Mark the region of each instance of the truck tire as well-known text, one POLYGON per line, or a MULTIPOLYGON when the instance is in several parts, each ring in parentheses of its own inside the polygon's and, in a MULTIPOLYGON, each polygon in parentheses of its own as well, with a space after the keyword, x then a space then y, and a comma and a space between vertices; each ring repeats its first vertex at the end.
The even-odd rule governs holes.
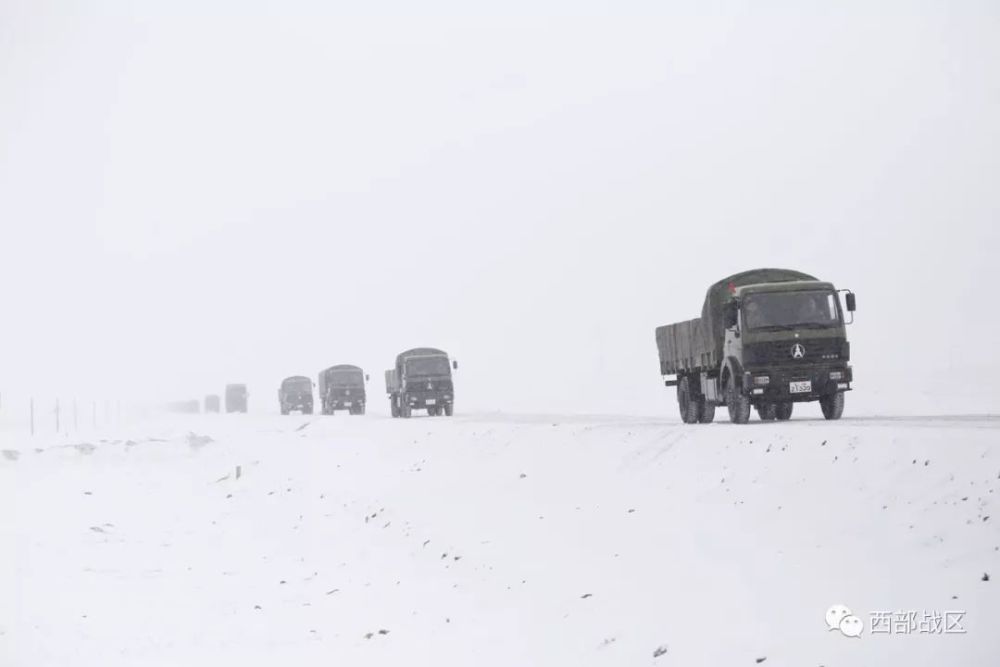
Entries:
POLYGON ((444 415, 449 417, 453 416, 454 411, 454 407, 452 403, 446 403, 443 407, 444 415))
POLYGON ((303 411, 302 411, 304 415, 311 415, 313 414, 313 410, 312 405, 308 407, 303 409, 303 411))
POLYGON ((840 419, 843 413, 845 398, 844 392, 836 392, 838 393, 822 397, 820 402, 822 413, 825 419, 830 420, 835 420, 840 419))
POLYGON ((400 418, 400 412, 397 400, 395 396, 390 396, 390 406, 391 414, 392 418, 400 418))
POLYGON ((793 412, 794 403, 790 402, 783 402, 775 404, 775 418, 780 421, 790 420, 793 412))
POLYGON ((405 395, 400 395, 400 416, 405 419, 411 418, 412 414, 412 409, 409 404, 408 399, 405 395))
POLYGON ((715 416, 716 405, 714 403, 710 403, 703 398, 698 401, 698 422, 704 424, 712 423, 715 416))
POLYGON ((731 422, 735 424, 746 424, 749 420, 751 405, 749 397, 742 392, 736 385, 735 381, 730 379, 727 388, 727 406, 731 422))
POLYGON ((772 403, 764 403, 756 405, 756 408, 758 415, 761 421, 772 421, 776 419, 776 404, 772 403))
POLYGON ((691 384, 689 376, 684 376, 680 380, 677 386, 677 397, 680 414, 683 423, 688 424, 693 424, 698 422, 699 410, 699 402, 696 397, 691 391, 691 384))
POLYGON ((366 405, 362 403, 358 410, 358 415, 365 415, 366 409, 366 405))
POLYGON ((281 414, 284 415, 289 415, 289 413, 290 411, 284 407, 282 407, 281 410, 281 414))

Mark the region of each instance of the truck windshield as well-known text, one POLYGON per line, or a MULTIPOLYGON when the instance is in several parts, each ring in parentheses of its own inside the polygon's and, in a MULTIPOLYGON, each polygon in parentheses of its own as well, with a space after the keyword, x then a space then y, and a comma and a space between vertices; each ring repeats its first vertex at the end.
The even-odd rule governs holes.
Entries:
POLYGON ((412 357, 405 361, 405 367, 407 375, 412 376, 446 376, 450 374, 450 369, 447 357, 443 356, 412 357))
POLYGON ((311 391, 311 380, 305 379, 298 379, 296 380, 286 381, 283 388, 287 391, 304 392, 311 391))
POLYGON ((839 307, 835 293, 824 291, 795 291, 751 294, 743 299, 743 316, 745 325, 751 329, 764 330, 768 329, 817 328, 824 328, 838 325, 840 321, 839 307))
POLYGON ((350 371, 338 371, 330 373, 328 377, 328 382, 330 386, 360 386, 364 384, 361 371, 352 370, 350 371))

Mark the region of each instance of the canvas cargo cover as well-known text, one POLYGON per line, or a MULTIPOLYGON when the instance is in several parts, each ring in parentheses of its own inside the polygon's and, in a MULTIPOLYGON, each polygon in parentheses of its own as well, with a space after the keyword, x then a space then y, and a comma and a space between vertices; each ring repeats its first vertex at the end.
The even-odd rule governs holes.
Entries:
POLYGON ((441 350, 433 348, 413 348, 399 354, 396 359, 396 369, 401 369, 404 362, 407 357, 418 356, 424 356, 441 355, 447 357, 447 354, 441 350))

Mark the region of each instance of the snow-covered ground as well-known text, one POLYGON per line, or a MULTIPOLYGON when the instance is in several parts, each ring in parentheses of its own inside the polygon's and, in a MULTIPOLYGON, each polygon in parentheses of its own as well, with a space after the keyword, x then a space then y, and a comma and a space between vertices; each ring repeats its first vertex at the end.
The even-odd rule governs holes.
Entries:
POLYGON ((1000 419, 988 417, 868 417, 825 423, 809 414, 785 424, 682 426, 674 418, 460 415, 453 418, 187 416, 120 426, 114 436, 32 438, 13 430, 0 434, 0 663, 13 666, 262 665, 606 666, 637 665, 1000 665, 1000 514, 1000 419), (871 633, 874 612, 945 614, 965 632, 924 632, 894 618, 892 633, 871 633), (837 603, 849 606, 867 626, 859 639, 828 630, 823 615, 837 603))

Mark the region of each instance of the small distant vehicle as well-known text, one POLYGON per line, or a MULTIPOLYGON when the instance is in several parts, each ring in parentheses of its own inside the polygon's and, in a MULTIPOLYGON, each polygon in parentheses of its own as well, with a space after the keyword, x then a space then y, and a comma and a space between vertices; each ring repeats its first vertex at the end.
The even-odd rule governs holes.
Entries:
POLYGON ((219 413, 220 409, 221 401, 219 396, 214 394, 205 396, 204 401, 204 413, 219 413))
POLYGON ((247 385, 243 384, 227 384, 225 391, 225 407, 226 413, 231 413, 236 412, 243 413, 247 413, 248 397, 247 385))
POLYGON ((278 392, 281 414, 286 415, 295 410, 307 415, 313 413, 313 384, 311 379, 305 376, 292 376, 283 380, 278 392))
POLYGON ((168 404, 168 411, 175 413, 194 414, 200 413, 201 409, 200 401, 196 400, 189 400, 175 401, 168 404))
POLYGON ((333 415, 338 410, 347 410, 350 415, 364 415, 366 411, 366 382, 370 379, 359 366, 343 364, 329 367, 318 374, 318 391, 322 415, 333 415))
POLYGON ((385 371, 386 391, 389 397, 392 417, 410 418, 414 409, 426 409, 429 416, 453 415, 455 394, 451 370, 459 368, 456 361, 449 362, 449 357, 444 351, 433 348, 415 348, 401 353, 397 356, 395 367, 385 371))

